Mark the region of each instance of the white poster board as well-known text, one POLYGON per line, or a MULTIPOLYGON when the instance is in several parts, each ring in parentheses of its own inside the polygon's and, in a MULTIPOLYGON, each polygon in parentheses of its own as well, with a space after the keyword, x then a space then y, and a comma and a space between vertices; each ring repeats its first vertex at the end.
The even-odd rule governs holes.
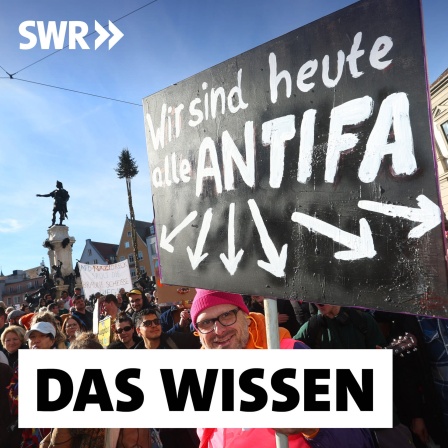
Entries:
POLYGON ((83 288, 86 298, 95 293, 99 292, 104 295, 111 294, 116 294, 122 288, 129 292, 133 287, 129 270, 128 259, 114 264, 104 265, 93 265, 81 263, 78 263, 83 288))

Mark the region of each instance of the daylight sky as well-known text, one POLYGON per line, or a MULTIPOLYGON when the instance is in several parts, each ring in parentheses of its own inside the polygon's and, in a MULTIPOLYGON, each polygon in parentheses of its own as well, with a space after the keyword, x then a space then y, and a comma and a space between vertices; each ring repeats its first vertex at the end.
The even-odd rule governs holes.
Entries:
MULTIPOLYGON (((45 21, 84 21, 94 31, 94 21, 106 24, 148 4, 150 0, 23 0, 19 2, 0 0, 0 268, 6 276, 16 269, 27 269, 38 265, 43 258, 48 267, 48 256, 42 245, 51 222, 52 198, 36 198, 36 193, 45 194, 51 192, 59 179, 70 194, 68 220, 69 232, 76 240, 73 250, 73 260, 80 258, 86 239, 118 244, 128 208, 125 181, 117 178, 114 170, 121 149, 128 146, 141 171, 132 181, 135 216, 139 220, 151 221, 153 217, 149 171, 141 103, 143 98, 214 65, 353 3, 349 0, 158 0, 115 23, 125 36, 109 51, 106 43, 94 51, 96 33, 86 40, 91 49, 63 50, 39 62, 35 63, 55 50, 42 50, 38 45, 32 50, 21 50, 18 45, 28 41, 19 34, 19 24, 26 20, 45 21), (39 84, 45 84, 135 103, 129 104, 48 87, 39 84), (15 74, 11 80, 7 74, 15 74)), ((425 26, 429 82, 433 82, 448 66, 446 11, 446 0, 422 0, 425 26)))

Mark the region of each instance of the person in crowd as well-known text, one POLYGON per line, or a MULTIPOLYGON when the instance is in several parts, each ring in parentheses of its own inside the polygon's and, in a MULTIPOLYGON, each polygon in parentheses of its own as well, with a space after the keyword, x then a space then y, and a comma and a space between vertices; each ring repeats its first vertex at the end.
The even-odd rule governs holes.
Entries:
POLYGON ((319 314, 314 316, 302 326, 294 338, 302 341, 312 348, 318 348, 327 349, 331 348, 342 349, 372 349, 386 346, 386 341, 373 317, 368 313, 350 308, 345 308, 337 305, 325 304, 316 304, 319 310, 319 314))
POLYGON ((36 313, 28 313, 20 318, 19 323, 19 325, 23 327, 26 331, 27 330, 31 327, 31 322, 33 318, 36 313))
POLYGON ((8 397, 8 392, 7 388, 11 381, 13 374, 13 369, 7 364, 0 363, 0 446, 15 448, 20 446, 20 435, 17 427, 18 425, 18 420, 11 415, 8 397))
POLYGON ((0 301, 0 307, 6 309, 7 307, 4 301, 0 301))
POLYGON ((436 391, 443 414, 444 424, 448 433, 448 320, 444 319, 420 316, 418 319, 423 335, 425 350, 430 367, 436 391))
POLYGON ((424 336, 419 325, 417 316, 407 314, 375 311, 373 315, 387 341, 395 351, 403 347, 407 347, 400 356, 393 356, 393 392, 394 402, 399 420, 411 430, 416 448, 425 448, 433 442, 441 448, 448 448, 448 428, 443 423, 443 415, 432 378, 430 364, 424 341, 424 336), (412 343, 416 348, 412 350, 412 343))
POLYGON ((22 327, 15 325, 11 325, 1 334, 1 342, 3 346, 3 351, 7 358, 9 364, 11 368, 15 368, 18 362, 18 355, 19 349, 28 348, 25 342, 25 331, 22 327))
MULTIPOLYGON (((58 306, 58 314, 60 317, 66 314, 70 312, 65 308, 65 303, 63 299, 60 299, 56 302, 58 306)), ((70 308, 73 309, 73 308, 74 307, 70 308)))
POLYGON ((35 313, 31 321, 31 325, 30 330, 34 324, 41 322, 46 322, 52 324, 55 329, 55 347, 59 349, 66 349, 67 347, 66 342, 66 338, 62 331, 59 323, 56 319, 53 313, 47 311, 43 312, 35 313))
MULTIPOLYGON (((0 308, 0 337, 7 327, 7 316, 5 308, 1 307, 0 308)), ((3 347, 1 343, 0 344, 0 349, 4 348, 3 347)))
MULTIPOLYGON (((300 326, 296 318, 294 310, 289 300, 277 300, 278 318, 278 325, 285 328, 289 331, 291 335, 296 334, 300 326)), ((258 295, 251 295, 251 303, 249 307, 248 306, 250 312, 256 312, 264 314, 264 301, 265 297, 258 295)))
MULTIPOLYGON (((53 428, 41 443, 39 448, 50 448, 54 447, 63 448, 105 448, 105 428, 53 428)), ((81 332, 72 342, 69 349, 104 349, 99 342, 96 335, 90 332, 81 332)))
POLYGON ((75 316, 81 320, 84 324, 87 330, 88 331, 92 331, 93 327, 93 313, 89 312, 86 308, 86 304, 85 300, 82 296, 78 295, 73 297, 74 310, 71 314, 75 316))
POLYGON ((83 322, 77 317, 71 314, 67 314, 64 321, 62 325, 62 331, 66 337, 66 342, 70 348, 71 343, 75 340, 79 333, 87 331, 85 326, 83 322))
POLYGON ((26 314, 28 314, 31 310, 30 311, 30 306, 27 302, 23 302, 20 308, 20 310, 24 312, 26 314))
MULTIPOLYGON (((199 348, 197 338, 189 333, 185 333, 174 332, 169 335, 162 332, 160 313, 156 308, 147 308, 138 312, 135 319, 137 331, 143 340, 136 345, 135 349, 178 349, 199 348)), ((182 442, 181 446, 184 448, 197 448, 199 445, 199 440, 193 429, 183 428, 184 429, 170 428, 170 429, 160 429, 160 437, 164 448, 178 448, 180 439, 182 442)))
POLYGON ((62 325, 62 319, 60 318, 59 311, 59 306, 57 302, 53 302, 47 305, 47 310, 52 313, 55 317, 55 319, 60 323, 58 324, 62 325))
POLYGON ((111 330, 110 339, 111 342, 119 340, 116 333, 116 329, 115 325, 119 312, 117 297, 113 294, 107 294, 106 296, 102 296, 99 300, 102 305, 105 313, 101 315, 100 320, 110 316, 110 332, 111 330))
MULTIPOLYGON (((54 324, 44 321, 33 323, 30 329, 25 334, 25 341, 27 341, 30 349, 51 349, 56 348, 56 328, 54 324)), ((22 440, 20 447, 33 448, 38 448, 39 444, 47 435, 51 430, 48 428, 29 428, 25 429, 17 429, 21 435, 17 436, 22 440)), ((18 380, 18 367, 17 365, 8 388, 10 401, 11 411, 13 418, 18 416, 19 385, 18 380)))
POLYGON ((184 333, 174 332, 169 335, 163 333, 161 325, 160 312, 154 308, 145 308, 136 314, 135 321, 137 332, 142 339, 135 347, 137 349, 153 349, 198 348, 197 338, 190 333, 184 333))
POLYGON ((130 291, 127 295, 129 301, 129 305, 126 310, 127 314, 131 316, 135 322, 134 315, 143 309, 150 308, 150 305, 147 300, 143 295, 141 290, 135 288, 130 291))
POLYGON ((69 311, 72 305, 72 299, 69 295, 68 291, 66 290, 65 290, 61 292, 61 298, 64 302, 64 307, 69 311))
POLYGON ((8 314, 7 321, 9 325, 18 325, 19 323, 20 318, 25 314, 23 311, 19 310, 15 310, 8 314))
POLYGON ((11 306, 5 308, 6 314, 7 317, 11 312, 15 310, 15 308, 11 306))
MULTIPOLYGON (((241 295, 200 289, 196 289, 196 293, 191 310, 191 318, 194 326, 198 332, 203 349, 267 349, 267 339, 265 327, 264 316, 257 313, 250 313, 241 295)), ((350 448, 373 448, 373 442, 368 429, 337 429, 297 428, 295 429, 276 429, 288 436, 289 447, 350 448)), ((201 447, 208 448, 224 448, 233 445, 246 448, 259 446, 275 448, 275 429, 250 429, 246 430, 235 428, 229 429, 209 428, 198 431, 201 436, 201 447)), ((279 327, 280 348, 306 349, 305 344, 290 339, 290 334, 286 329, 279 327)))
POLYGON ((133 349, 140 340, 136 334, 134 323, 132 319, 124 312, 120 312, 117 319, 115 323, 115 332, 117 336, 118 340, 110 344, 107 348, 110 349, 133 349))
POLYGON ((189 332, 190 330, 191 319, 190 318, 190 310, 192 301, 188 301, 184 300, 172 306, 161 314, 161 318, 162 332, 170 334, 174 331, 183 332, 189 332))

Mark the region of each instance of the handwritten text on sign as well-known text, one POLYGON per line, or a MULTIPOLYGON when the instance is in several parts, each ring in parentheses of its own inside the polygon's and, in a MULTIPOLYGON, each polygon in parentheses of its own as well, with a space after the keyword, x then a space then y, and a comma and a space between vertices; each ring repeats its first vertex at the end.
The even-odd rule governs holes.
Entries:
POLYGON ((94 265, 79 263, 78 264, 81 276, 81 279, 86 297, 99 292, 104 295, 111 294, 116 294, 122 287, 126 290, 132 290, 132 285, 129 268, 128 261, 126 260, 114 264, 104 265, 94 265))
POLYGON ((446 278, 440 209, 429 125, 419 2, 383 0, 378 2, 365 0, 203 72, 144 100, 146 132, 163 278, 165 282, 282 297, 288 297, 424 313, 446 313, 446 278))

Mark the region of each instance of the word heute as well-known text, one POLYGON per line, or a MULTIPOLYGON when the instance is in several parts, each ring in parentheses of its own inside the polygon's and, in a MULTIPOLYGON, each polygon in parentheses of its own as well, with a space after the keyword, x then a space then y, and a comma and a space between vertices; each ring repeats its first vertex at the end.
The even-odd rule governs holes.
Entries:
MULTIPOLYGON (((226 105, 229 112, 234 114, 249 107, 243 99, 243 94, 241 86, 242 76, 242 68, 237 73, 237 85, 231 88, 226 99, 226 93, 223 87, 213 88, 207 93, 208 84, 203 81, 201 90, 205 91, 203 99, 197 97, 191 101, 188 108, 191 118, 187 123, 191 127, 198 126, 204 120, 215 119, 219 110, 218 105, 219 99, 221 115, 226 113, 226 105)), ((165 147, 165 137, 167 136, 169 142, 180 136, 182 120, 181 115, 185 108, 184 103, 174 107, 163 104, 161 110, 160 125, 156 130, 150 113, 145 114, 153 147, 156 151, 165 147), (172 118, 174 114, 174 122, 172 118)), ((362 32, 358 32, 354 38, 350 52, 346 57, 343 51, 339 50, 337 54, 337 73, 334 79, 329 78, 329 71, 330 59, 329 55, 325 55, 322 60, 322 81, 325 87, 330 88, 336 87, 342 76, 346 61, 348 65, 350 73, 353 78, 358 78, 364 74, 357 66, 357 60, 365 54, 365 50, 360 49, 362 32)), ((278 85, 284 79, 286 86, 286 98, 291 97, 292 83, 290 74, 286 69, 277 74, 277 59, 275 53, 269 53, 269 66, 270 74, 269 78, 271 103, 276 103, 278 98, 278 85)), ((382 70, 388 67, 393 60, 382 60, 389 52, 393 46, 392 39, 387 36, 380 36, 374 43, 369 55, 369 62, 372 68, 382 70)), ((318 62, 316 58, 305 62, 298 70, 296 81, 297 88, 304 93, 309 92, 316 84, 310 80, 318 70, 318 62)))

